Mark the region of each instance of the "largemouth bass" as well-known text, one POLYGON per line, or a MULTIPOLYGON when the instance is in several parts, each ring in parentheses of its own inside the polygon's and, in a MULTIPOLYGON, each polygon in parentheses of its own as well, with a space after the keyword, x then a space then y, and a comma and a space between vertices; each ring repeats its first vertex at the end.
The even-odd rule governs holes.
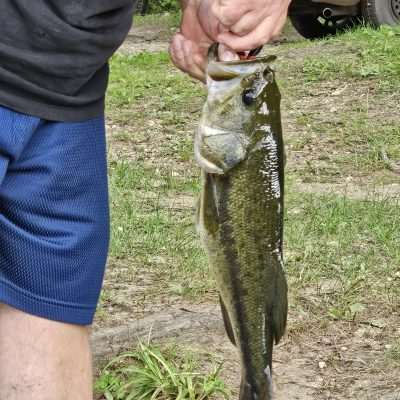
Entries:
POLYGON ((284 168, 284 155, 280 111, 280 94, 270 65, 274 57, 265 57, 252 60, 221 62, 210 60, 207 71, 208 96, 195 139, 195 157, 202 170, 202 190, 198 207, 197 224, 202 242, 207 252, 211 270, 215 276, 220 297, 222 312, 227 334, 239 350, 242 369, 240 400, 272 400, 272 354, 273 342, 278 343, 285 330, 287 314, 287 287, 282 259, 284 168))

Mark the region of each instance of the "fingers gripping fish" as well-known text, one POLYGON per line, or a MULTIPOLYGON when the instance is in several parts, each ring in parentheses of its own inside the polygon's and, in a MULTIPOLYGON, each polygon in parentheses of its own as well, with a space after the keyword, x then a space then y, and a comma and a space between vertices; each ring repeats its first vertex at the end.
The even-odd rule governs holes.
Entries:
POLYGON ((203 185, 198 208, 198 228, 202 242, 207 252, 211 269, 215 275, 227 334, 239 350, 242 368, 242 378, 240 400, 272 400, 272 343, 278 343, 285 330, 287 314, 287 287, 282 260, 284 154, 280 113, 280 95, 270 64, 275 58, 271 57, 227 62, 219 62, 211 57, 207 72, 208 95, 195 140, 195 157, 202 170, 203 185))

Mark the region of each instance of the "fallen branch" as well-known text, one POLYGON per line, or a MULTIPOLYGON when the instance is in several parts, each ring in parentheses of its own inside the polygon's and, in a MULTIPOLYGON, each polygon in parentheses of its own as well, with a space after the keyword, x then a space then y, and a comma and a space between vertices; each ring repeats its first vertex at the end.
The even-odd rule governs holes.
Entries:
POLYGON ((152 340, 159 340, 170 338, 179 337, 180 341, 184 340, 185 336, 195 334, 199 337, 211 331, 215 331, 223 329, 222 319, 220 315, 220 309, 216 306, 208 306, 199 306, 192 309, 177 309, 152 315, 125 326, 104 329, 93 333, 91 339, 94 360, 97 361, 117 354, 134 346, 140 341, 147 341, 150 334, 152 340))

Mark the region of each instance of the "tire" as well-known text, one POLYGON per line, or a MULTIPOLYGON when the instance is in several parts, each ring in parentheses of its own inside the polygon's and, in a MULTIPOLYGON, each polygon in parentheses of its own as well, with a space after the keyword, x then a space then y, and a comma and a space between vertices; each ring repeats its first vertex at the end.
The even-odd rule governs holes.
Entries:
POLYGON ((374 26, 378 26, 386 24, 394 26, 400 24, 400 0, 361 0, 361 8, 363 16, 366 22, 374 26))
POLYGON ((149 7, 149 0, 138 0, 136 4, 136 13, 137 13, 143 16, 147 14, 149 7))
POLYGON ((310 14, 305 14, 303 15, 294 15, 290 16, 290 19, 297 32, 307 39, 316 39, 323 38, 330 35, 334 35, 349 29, 360 23, 360 18, 356 17, 339 17, 327 19, 310 14))

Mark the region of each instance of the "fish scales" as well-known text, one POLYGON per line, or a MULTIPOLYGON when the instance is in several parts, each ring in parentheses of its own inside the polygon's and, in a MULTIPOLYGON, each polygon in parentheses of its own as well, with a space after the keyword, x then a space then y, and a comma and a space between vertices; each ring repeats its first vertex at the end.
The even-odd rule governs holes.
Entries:
POLYGON ((211 61, 208 70, 208 85, 209 93, 195 141, 196 158, 203 171, 203 186, 198 209, 198 229, 216 280, 228 335, 239 350, 242 368, 242 379, 240 400, 272 400, 272 342, 278 342, 285 330, 287 311, 287 289, 282 260, 284 164, 284 154, 280 113, 280 96, 270 64, 272 58, 262 58, 252 61, 229 62, 223 63, 211 61))

